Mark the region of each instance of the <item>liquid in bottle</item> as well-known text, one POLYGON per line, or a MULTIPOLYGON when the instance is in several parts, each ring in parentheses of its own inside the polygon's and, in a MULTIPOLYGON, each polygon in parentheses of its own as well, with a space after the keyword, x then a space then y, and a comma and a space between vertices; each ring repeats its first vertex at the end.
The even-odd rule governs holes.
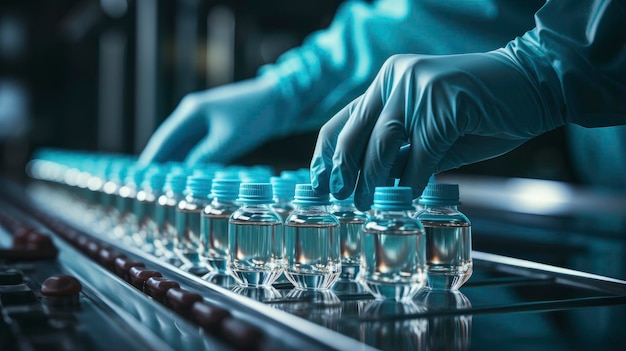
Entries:
POLYGON ((295 198, 293 202, 296 207, 285 222, 285 247, 286 267, 285 274, 288 280, 292 282, 296 288, 305 289, 328 289, 336 282, 341 271, 341 263, 339 225, 338 219, 328 211, 329 203, 329 194, 320 194, 315 192, 310 184, 296 184, 295 198))
POLYGON ((238 283, 245 286, 270 286, 280 275, 284 270, 283 245, 283 219, 269 206, 273 203, 272 194, 272 187, 270 183, 240 183, 238 201, 241 205, 239 209, 232 214, 229 220, 228 239, 229 254, 228 259, 228 270, 238 283))
POLYGON ((412 210, 412 189, 408 187, 376 187, 374 195, 374 203, 372 207, 375 211, 374 215, 365 223, 363 231, 362 265, 359 279, 366 288, 378 299, 392 299, 398 301, 410 300, 425 283, 425 237, 424 228, 419 221, 408 216, 408 211, 412 210))
POLYGON ((424 207, 415 216, 425 226, 427 247, 426 252, 426 267, 428 287, 432 289, 455 290, 462 286, 471 276, 473 269, 471 254, 472 247, 471 240, 471 224, 468 218, 456 208, 460 204, 459 197, 459 188, 457 184, 429 182, 422 195, 419 199, 419 203, 424 207))

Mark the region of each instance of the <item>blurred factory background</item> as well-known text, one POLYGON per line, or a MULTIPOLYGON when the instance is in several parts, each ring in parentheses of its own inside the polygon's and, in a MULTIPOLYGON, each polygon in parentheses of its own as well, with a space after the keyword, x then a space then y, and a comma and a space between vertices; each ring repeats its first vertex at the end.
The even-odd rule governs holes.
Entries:
MULTIPOLYGON (((34 150, 41 146, 80 150, 91 150, 137 154, 142 150, 151 134, 187 93, 254 76, 261 65, 272 62, 287 49, 299 45, 307 34, 328 25, 342 0, 324 0, 292 2, 281 0, 252 1, 246 0, 217 1, 195 0, 168 1, 164 0, 68 0, 52 1, 0 1, 0 165, 3 174, 18 178, 23 176, 25 164, 34 150)), ((579 182, 572 171, 565 131, 561 128, 528 143, 508 155, 462 168, 456 172, 512 177, 524 177, 579 182)), ((273 141, 234 162, 242 164, 271 164, 279 168, 308 167, 317 133, 309 133, 273 141)))
MULTIPOLYGON (((329 24, 342 0, 297 1, 271 0, 260 1, 246 0, 215 1, 205 0, 56 0, 0 1, 0 175, 15 179, 25 179, 25 166, 34 151, 43 146, 81 151, 97 151, 139 154, 153 132, 186 94, 254 76, 261 65, 273 62, 285 51, 300 44, 308 34, 329 24)), ((626 277, 624 269, 599 269, 625 260, 626 245, 622 235, 625 227, 624 194, 609 188, 610 198, 605 198, 607 192, 575 192, 576 196, 560 192, 561 186, 587 186, 578 174, 568 147, 568 129, 560 128, 526 143, 507 155, 448 172, 452 176, 484 177, 475 182, 472 178, 462 185, 461 196, 475 222, 475 248, 615 276, 626 277), (542 182, 511 187, 509 180, 521 178, 541 179, 542 182), (598 212, 609 214, 608 228, 597 230, 598 212)), ((232 162, 245 165, 268 164, 280 169, 308 167, 317 135, 313 132, 274 140, 232 162)))
MULTIPOLYGON (((328 25, 340 0, 304 1, 293 7, 291 2, 279 0, 263 1, 215 1, 193 0, 170 1, 84 0, 0 2, 0 135, 2 154, 0 161, 5 172, 23 172, 23 165, 32 150, 41 146, 137 154, 142 150, 151 134, 187 93, 254 76, 262 64, 272 62, 284 51, 301 43, 306 34, 328 25)), ((286 155, 269 145, 240 162, 272 163, 272 156, 306 165, 310 153, 286 155)), ((291 143, 290 150, 302 148, 311 151, 316 137, 290 138, 276 143, 291 143)))

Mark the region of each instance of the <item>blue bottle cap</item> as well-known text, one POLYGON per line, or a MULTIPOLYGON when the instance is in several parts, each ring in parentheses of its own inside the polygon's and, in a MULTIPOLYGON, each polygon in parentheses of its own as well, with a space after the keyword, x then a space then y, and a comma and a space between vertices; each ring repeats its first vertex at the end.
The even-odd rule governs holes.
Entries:
POLYGON ((233 200, 237 199, 239 191, 240 181, 237 179, 213 179, 212 182, 210 197, 215 198, 226 200, 233 200))
POLYGON ((134 166, 134 161, 126 160, 118 160, 111 165, 107 170, 107 180, 118 184, 122 184, 128 172, 129 168, 134 166))
POLYGON ((181 169, 178 169, 171 171, 166 175, 165 179, 165 183, 163 189, 165 191, 171 191, 175 194, 182 195, 185 189, 188 175, 186 172, 181 169))
POLYGON ((161 191, 164 186, 165 182, 166 174, 165 170, 161 169, 152 169, 146 173, 142 182, 141 187, 147 190, 156 190, 161 191))
POLYGON ((374 194, 374 201, 372 208, 379 210, 393 210, 398 211, 413 210, 414 208, 412 204, 412 189, 409 187, 376 187, 374 194))
POLYGON ((274 202, 273 200, 272 185, 269 183, 241 183, 239 189, 238 202, 245 204, 270 204, 274 202))
POLYGON ((283 199, 288 199, 293 200, 294 198, 296 185, 296 181, 292 179, 288 179, 280 177, 275 176, 270 178, 270 182, 272 185, 274 198, 283 199))
POLYGON ((328 193, 324 194, 319 193, 314 191, 312 185, 308 184, 297 184, 295 190, 295 195, 294 199, 293 204, 298 205, 305 205, 322 206, 330 204, 330 198, 328 193))
POLYGON ((133 187, 139 187, 141 184, 144 178, 144 176, 148 169, 146 168, 135 167, 131 167, 126 174, 126 176, 124 180, 124 184, 133 187))
POLYGON ((188 175, 186 183, 186 188, 185 190, 186 194, 193 196, 195 198, 207 198, 211 191, 211 187, 212 177, 204 174, 196 174, 188 175))
POLYGON ((430 182, 426 187, 418 201, 418 203, 422 205, 441 206, 452 206, 462 204, 459 200, 459 184, 430 182))

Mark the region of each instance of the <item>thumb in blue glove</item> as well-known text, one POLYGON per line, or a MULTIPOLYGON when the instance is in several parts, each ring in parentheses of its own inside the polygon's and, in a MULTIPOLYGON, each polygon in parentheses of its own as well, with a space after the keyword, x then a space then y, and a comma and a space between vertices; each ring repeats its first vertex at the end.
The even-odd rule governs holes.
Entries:
POLYGON ((385 64, 366 92, 339 112, 321 129, 311 164, 313 186, 320 191, 329 191, 337 198, 346 198, 356 187, 355 202, 359 209, 368 209, 376 186, 393 185, 390 170, 396 160, 400 146, 407 143, 411 144, 406 164, 399 183, 412 187, 416 198, 420 195, 429 178, 433 174, 500 155, 513 149, 530 139, 565 123, 562 117, 549 107, 545 94, 540 93, 537 83, 524 74, 506 52, 501 50, 488 53, 443 56, 399 55, 391 57, 385 64))

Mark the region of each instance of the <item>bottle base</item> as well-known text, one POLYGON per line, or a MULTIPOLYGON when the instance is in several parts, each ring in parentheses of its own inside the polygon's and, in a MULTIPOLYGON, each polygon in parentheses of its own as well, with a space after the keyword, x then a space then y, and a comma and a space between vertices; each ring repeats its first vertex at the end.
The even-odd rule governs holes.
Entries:
POLYGON ((363 286, 358 281, 350 280, 344 280, 340 279, 334 283, 331 289, 334 293, 343 294, 362 294, 367 292, 363 286))
POLYGON ((471 276, 473 271, 471 267, 468 269, 463 270, 459 269, 452 272, 445 272, 427 270, 427 281, 426 286, 433 290, 458 290, 471 276))
POLYGON ((285 272, 287 279, 293 284, 295 288, 300 289, 311 289, 315 290, 324 289, 329 289, 336 282, 339 277, 339 273, 321 274, 306 274, 289 272, 285 272))
POLYGON ((239 285, 246 286, 258 287, 269 286, 281 275, 281 271, 262 271, 240 270, 231 270, 230 272, 233 277, 239 285))

